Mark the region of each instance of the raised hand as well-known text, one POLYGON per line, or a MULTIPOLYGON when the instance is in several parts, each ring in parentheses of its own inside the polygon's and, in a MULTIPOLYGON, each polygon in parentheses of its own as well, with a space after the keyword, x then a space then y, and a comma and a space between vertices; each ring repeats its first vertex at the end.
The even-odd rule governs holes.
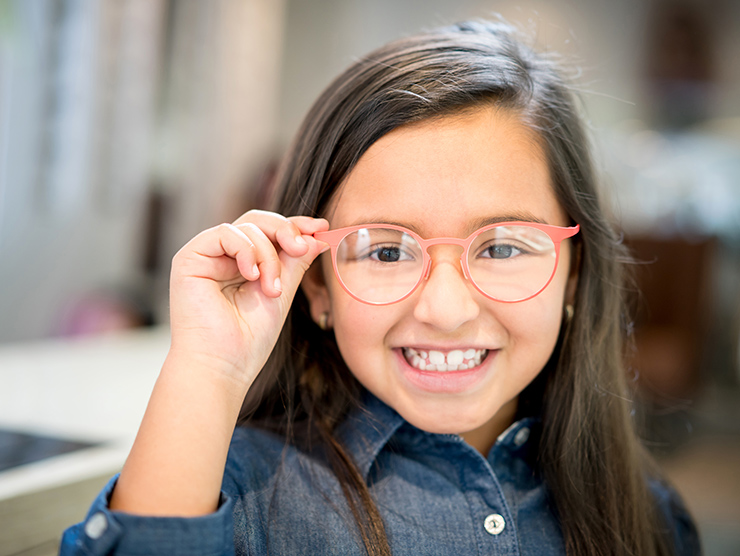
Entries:
POLYGON ((192 357, 210 366, 217 372, 233 373, 251 383, 273 348, 303 274, 325 245, 311 237, 314 232, 329 229, 327 220, 305 217, 287 217, 264 211, 250 211, 232 224, 222 224, 201 233, 182 248, 173 259, 170 290, 172 341, 172 351, 192 357))
POLYGON ((306 217, 286 218, 277 214, 251 210, 233 224, 223 224, 202 232, 181 249, 173 259, 170 294, 172 345, 155 386, 135 442, 110 500, 110 508, 136 514, 190 516, 208 513, 216 510, 230 438, 245 394, 267 359, 278 337, 294 295, 307 268, 326 245, 314 239, 311 234, 328 228, 328 221, 306 217))

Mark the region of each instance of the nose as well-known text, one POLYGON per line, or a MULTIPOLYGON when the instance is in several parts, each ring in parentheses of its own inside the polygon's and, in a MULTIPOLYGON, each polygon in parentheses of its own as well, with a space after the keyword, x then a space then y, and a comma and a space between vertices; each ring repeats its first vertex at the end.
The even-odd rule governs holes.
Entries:
POLYGON ((428 277, 420 286, 419 296, 414 311, 414 315, 417 320, 431 325, 443 331, 452 331, 478 316, 480 308, 474 297, 476 293, 472 284, 464 277, 459 259, 445 258, 444 260, 432 262, 428 277))

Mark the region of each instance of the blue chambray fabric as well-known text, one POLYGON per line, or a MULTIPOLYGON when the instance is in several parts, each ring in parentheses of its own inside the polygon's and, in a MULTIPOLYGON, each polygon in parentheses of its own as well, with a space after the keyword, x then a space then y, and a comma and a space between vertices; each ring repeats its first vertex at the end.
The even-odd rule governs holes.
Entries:
MULTIPOLYGON (((457 436, 426 433, 405 422, 396 412, 370 395, 365 406, 351 414, 337 431, 367 482, 384 521, 393 555, 565 555, 561 530, 547 500, 546 490, 534 466, 538 420, 530 418, 518 421, 500 436, 486 459, 457 436), (499 528, 485 527, 487 517, 494 515, 499 528)), ((291 555, 304 554, 349 555, 366 553, 340 486, 320 450, 307 451, 286 445, 284 438, 256 428, 237 428, 234 433, 224 476, 220 508, 213 514, 196 518, 144 517, 109 511, 107 501, 117 479, 113 478, 94 502, 85 521, 66 530, 59 554, 67 555, 264 555, 291 555)), ((700 554, 697 532, 676 493, 657 482, 650 484, 682 555, 700 554)))

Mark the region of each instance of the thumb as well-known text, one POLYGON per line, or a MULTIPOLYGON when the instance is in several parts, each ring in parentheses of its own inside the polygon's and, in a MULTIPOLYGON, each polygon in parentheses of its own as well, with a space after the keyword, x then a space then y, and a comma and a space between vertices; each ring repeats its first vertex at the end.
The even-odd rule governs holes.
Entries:
POLYGON ((308 269, 320 254, 328 250, 329 246, 325 243, 317 240, 311 236, 304 235, 302 236, 308 245, 308 249, 306 253, 299 257, 288 256, 284 251, 279 254, 283 267, 283 271, 281 274, 281 281, 283 284, 283 291, 288 291, 293 292, 297 290, 304 275, 308 269))

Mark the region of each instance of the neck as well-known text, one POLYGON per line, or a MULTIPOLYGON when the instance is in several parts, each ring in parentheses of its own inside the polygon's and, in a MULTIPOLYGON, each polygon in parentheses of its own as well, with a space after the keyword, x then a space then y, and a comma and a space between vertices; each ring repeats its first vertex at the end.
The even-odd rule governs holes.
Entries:
POLYGON ((475 429, 461 434, 462 438, 486 458, 499 435, 505 431, 514 421, 517 409, 518 402, 518 398, 515 398, 500 408, 498 412, 488 421, 481 426, 475 429))

